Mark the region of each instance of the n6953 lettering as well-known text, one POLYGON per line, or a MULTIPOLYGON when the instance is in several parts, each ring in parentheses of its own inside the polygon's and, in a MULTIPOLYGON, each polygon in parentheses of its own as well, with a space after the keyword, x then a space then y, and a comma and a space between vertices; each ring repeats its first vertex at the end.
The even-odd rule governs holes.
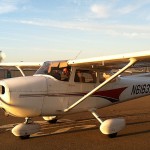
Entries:
POLYGON ((146 94, 150 93, 150 84, 146 84, 140 85, 141 84, 137 85, 133 85, 131 93, 131 95, 134 95, 137 94, 135 95, 140 94, 146 94))

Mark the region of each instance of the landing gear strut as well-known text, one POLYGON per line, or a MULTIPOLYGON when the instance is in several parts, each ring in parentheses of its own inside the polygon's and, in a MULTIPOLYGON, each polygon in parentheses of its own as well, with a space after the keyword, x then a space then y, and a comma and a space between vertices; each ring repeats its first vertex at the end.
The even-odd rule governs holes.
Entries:
POLYGON ((32 119, 27 117, 25 118, 25 122, 23 123, 28 124, 29 124, 33 123, 32 119))
MULTIPOLYGON (((24 124, 29 124, 33 123, 32 119, 27 117, 26 116, 24 124)), ((24 135, 20 136, 20 139, 28 139, 30 137, 30 133, 29 135, 24 135)))
POLYGON ((96 112, 94 111, 96 110, 90 110, 94 117, 99 121, 101 125, 100 126, 100 130, 103 134, 108 135, 109 138, 113 138, 116 137, 118 132, 122 130, 125 126, 125 120, 124 118, 120 118, 108 119, 104 121, 101 119, 100 118, 96 112))

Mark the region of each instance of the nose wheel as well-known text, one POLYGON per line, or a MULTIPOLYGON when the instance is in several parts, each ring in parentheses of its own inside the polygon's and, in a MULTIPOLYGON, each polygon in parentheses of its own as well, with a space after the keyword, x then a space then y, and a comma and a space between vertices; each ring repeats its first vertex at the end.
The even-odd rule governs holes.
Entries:
POLYGON ((12 129, 12 133, 16 136, 20 137, 22 139, 28 139, 29 138, 31 134, 37 133, 40 129, 40 125, 36 123, 33 122, 32 119, 27 117, 26 119, 25 117, 25 122, 20 124, 19 124, 12 129))
POLYGON ((114 134, 108 134, 108 137, 111 138, 115 138, 117 135, 117 133, 112 133, 114 134))
POLYGON ((20 136, 20 139, 29 139, 30 135, 23 135, 25 136, 20 136))
MULTIPOLYGON (((23 123, 28 124, 29 124, 33 123, 32 119, 27 117, 25 118, 25 122, 23 123)), ((30 135, 22 135, 24 136, 20 136, 20 139, 29 139, 30 135)))

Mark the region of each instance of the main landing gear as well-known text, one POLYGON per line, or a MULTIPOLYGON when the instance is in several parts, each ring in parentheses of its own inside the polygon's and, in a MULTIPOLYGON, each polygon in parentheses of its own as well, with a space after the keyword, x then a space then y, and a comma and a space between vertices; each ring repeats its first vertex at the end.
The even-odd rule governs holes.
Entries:
POLYGON ((124 118, 118 118, 108 119, 104 121, 101 119, 100 118, 96 112, 94 111, 96 110, 90 110, 94 117, 101 123, 100 128, 100 130, 103 134, 108 135, 109 138, 112 138, 116 137, 118 132, 122 130, 125 126, 126 125, 125 120, 124 118))
POLYGON ((44 116, 43 119, 47 121, 47 122, 51 124, 55 124, 56 123, 58 119, 57 116, 44 116))
POLYGON ((22 139, 27 139, 31 136, 30 135, 35 133, 39 131, 40 129, 40 125, 36 123, 35 123, 30 119, 32 118, 25 118, 25 122, 17 125, 12 129, 12 133, 16 136, 20 137, 22 139))

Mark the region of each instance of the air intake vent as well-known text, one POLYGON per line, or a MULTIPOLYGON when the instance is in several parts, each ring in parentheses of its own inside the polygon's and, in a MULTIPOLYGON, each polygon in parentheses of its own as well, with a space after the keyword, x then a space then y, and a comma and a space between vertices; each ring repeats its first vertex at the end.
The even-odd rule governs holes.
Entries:
POLYGON ((5 94, 5 87, 4 86, 0 86, 0 94, 5 94))

